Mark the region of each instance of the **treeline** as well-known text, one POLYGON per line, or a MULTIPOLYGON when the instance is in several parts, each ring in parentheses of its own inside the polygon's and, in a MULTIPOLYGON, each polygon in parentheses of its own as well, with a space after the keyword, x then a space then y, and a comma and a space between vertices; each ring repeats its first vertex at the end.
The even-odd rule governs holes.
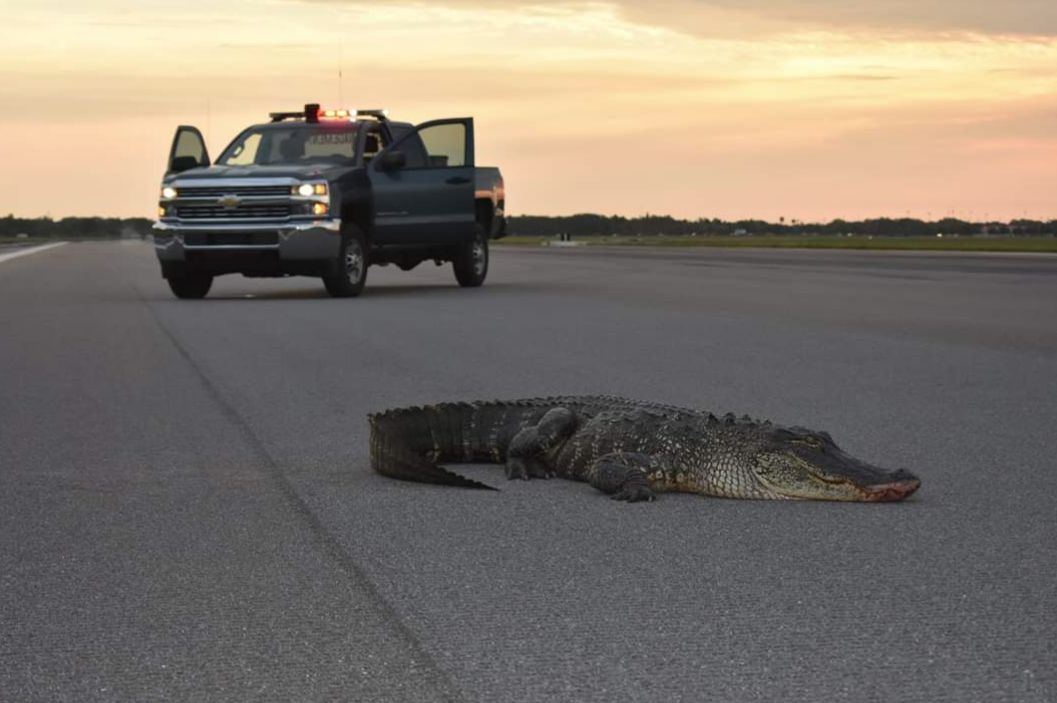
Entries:
POLYGON ((580 214, 569 216, 510 216, 507 229, 511 235, 547 237, 565 233, 575 237, 610 236, 798 236, 804 235, 841 236, 917 237, 990 235, 997 236, 1057 236, 1057 220, 1046 222, 1022 219, 1008 222, 972 222, 951 218, 929 222, 911 218, 882 218, 859 221, 835 220, 825 224, 782 220, 777 223, 755 220, 726 221, 717 219, 682 220, 667 216, 648 215, 635 218, 589 214, 580 214))
MULTIPOLYGON (((894 219, 882 218, 859 221, 835 220, 825 224, 781 220, 777 223, 760 220, 727 221, 715 219, 682 220, 667 216, 648 215, 635 218, 589 214, 579 214, 568 216, 510 216, 507 229, 511 235, 549 237, 564 233, 574 237, 611 236, 802 236, 806 235, 841 236, 915 237, 992 235, 997 236, 1057 236, 1057 220, 1047 222, 1023 219, 1006 222, 972 222, 951 218, 930 222, 909 218, 894 219)), ((9 215, 0 219, 0 238, 12 238, 23 234, 33 237, 65 239, 125 237, 145 237, 151 234, 152 220, 145 218, 70 217, 57 220, 46 218, 21 218, 9 215)))
POLYGON ((49 218, 21 218, 9 215, 0 219, 0 238, 14 238, 24 234, 33 237, 64 239, 126 237, 145 237, 150 234, 153 221, 147 218, 70 217, 57 220, 49 218))

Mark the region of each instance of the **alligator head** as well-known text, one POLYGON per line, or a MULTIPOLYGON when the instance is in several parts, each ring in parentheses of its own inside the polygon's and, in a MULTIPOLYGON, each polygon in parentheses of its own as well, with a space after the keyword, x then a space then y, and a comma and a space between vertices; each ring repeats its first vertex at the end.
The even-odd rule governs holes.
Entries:
POLYGON ((774 498, 868 502, 889 502, 904 500, 918 489, 921 480, 905 469, 889 471, 852 457, 840 449, 828 434, 794 427, 790 428, 773 428, 769 436, 755 456, 752 469, 756 480, 762 489, 774 498))

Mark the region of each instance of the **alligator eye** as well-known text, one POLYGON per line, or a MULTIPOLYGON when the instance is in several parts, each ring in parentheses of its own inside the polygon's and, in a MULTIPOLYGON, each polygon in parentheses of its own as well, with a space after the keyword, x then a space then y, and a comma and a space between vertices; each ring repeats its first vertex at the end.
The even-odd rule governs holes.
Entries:
POLYGON ((812 449, 820 451, 824 449, 824 442, 820 439, 816 437, 812 437, 802 437, 792 441, 797 444, 803 445, 812 449))

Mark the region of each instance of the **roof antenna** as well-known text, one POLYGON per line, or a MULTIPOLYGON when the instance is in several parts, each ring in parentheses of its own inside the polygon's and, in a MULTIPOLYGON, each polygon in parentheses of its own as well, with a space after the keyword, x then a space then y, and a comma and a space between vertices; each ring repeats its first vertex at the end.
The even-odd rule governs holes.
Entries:
POLYGON ((343 51, 343 40, 339 36, 338 67, 338 90, 339 94, 338 107, 344 107, 343 92, 343 73, 342 69, 343 51))

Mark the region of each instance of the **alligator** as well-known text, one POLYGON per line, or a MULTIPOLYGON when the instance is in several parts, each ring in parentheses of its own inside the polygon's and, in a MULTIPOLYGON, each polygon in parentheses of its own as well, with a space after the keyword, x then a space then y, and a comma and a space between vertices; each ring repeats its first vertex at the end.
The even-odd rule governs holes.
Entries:
POLYGON ((842 451, 828 433, 727 414, 721 418, 709 412, 607 396, 572 396, 499 401, 458 402, 395 409, 369 415, 371 464, 377 472, 388 477, 427 483, 487 489, 493 488, 445 469, 439 463, 504 463, 508 479, 559 477, 587 483, 616 500, 632 502, 653 501, 658 492, 686 492, 718 497, 748 499, 889 502, 904 500, 918 489, 921 480, 905 469, 890 471, 859 460, 842 451))

